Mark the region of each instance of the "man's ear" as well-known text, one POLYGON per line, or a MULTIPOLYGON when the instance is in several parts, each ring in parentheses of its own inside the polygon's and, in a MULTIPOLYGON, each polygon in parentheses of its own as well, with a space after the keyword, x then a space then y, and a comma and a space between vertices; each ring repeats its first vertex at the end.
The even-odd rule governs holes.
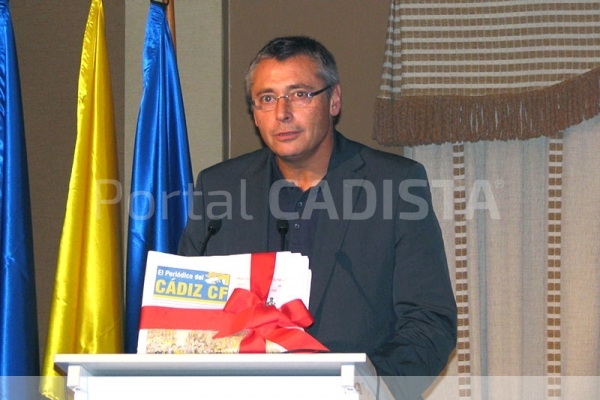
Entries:
POLYGON ((341 86, 339 83, 334 86, 330 98, 330 114, 335 117, 336 116, 340 113, 341 109, 341 86))

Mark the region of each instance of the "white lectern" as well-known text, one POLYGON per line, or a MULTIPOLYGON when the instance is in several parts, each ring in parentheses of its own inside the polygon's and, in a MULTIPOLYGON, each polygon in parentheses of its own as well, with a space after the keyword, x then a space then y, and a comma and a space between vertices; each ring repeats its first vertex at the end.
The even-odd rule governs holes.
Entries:
POLYGON ((193 400, 203 399, 236 400, 243 399, 280 400, 284 399, 369 400, 393 399, 382 380, 378 378, 367 356, 362 353, 343 354, 337 353, 307 354, 280 354, 105 354, 95 355, 73 354, 58 354, 54 359, 56 367, 67 375, 66 390, 74 400, 161 399, 193 400))

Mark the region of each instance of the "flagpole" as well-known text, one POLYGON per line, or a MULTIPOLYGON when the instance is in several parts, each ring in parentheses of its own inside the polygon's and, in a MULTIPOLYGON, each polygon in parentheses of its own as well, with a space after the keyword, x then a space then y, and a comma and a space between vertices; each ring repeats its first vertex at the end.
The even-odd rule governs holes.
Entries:
POLYGON ((174 0, 164 0, 166 1, 162 1, 167 3, 166 15, 169 26, 171 33, 172 40, 175 51, 175 53, 177 48, 176 43, 176 32, 175 19, 174 0))

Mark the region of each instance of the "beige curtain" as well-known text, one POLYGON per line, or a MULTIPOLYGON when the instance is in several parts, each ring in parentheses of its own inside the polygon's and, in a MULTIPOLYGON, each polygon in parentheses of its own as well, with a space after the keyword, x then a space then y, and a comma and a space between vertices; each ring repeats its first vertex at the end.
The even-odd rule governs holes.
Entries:
POLYGON ((405 146, 405 155, 425 164, 431 181, 434 206, 442 227, 459 311, 458 346, 445 372, 428 392, 426 399, 560 399, 600 399, 600 175, 596 172, 600 163, 600 1, 441 1, 393 0, 391 6, 380 94, 376 104, 374 139, 384 144, 405 146))
POLYGON ((526 141, 486 142, 419 146, 405 149, 405 155, 423 163, 428 170, 434 203, 442 228, 459 308, 459 345, 444 374, 427 398, 433 399, 464 398, 484 399, 559 398, 600 398, 600 382, 594 379, 582 380, 571 377, 597 377, 600 373, 600 203, 600 179, 595 172, 600 164, 600 117, 565 130, 564 137, 531 139, 526 141))

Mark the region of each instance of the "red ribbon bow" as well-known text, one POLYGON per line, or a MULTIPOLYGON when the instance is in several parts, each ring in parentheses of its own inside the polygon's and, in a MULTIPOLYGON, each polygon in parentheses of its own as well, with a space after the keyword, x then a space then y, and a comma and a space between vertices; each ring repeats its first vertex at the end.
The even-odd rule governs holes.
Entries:
POLYGON ((311 325, 314 320, 302 301, 298 299, 293 300, 285 304, 279 309, 272 305, 265 305, 254 292, 236 288, 222 311, 233 316, 225 319, 226 323, 221 328, 214 338, 220 338, 232 335, 245 329, 249 331, 240 344, 240 353, 257 353, 265 351, 266 340, 279 344, 287 350, 301 350, 328 351, 325 347, 305 332, 296 328, 305 328, 311 325))

